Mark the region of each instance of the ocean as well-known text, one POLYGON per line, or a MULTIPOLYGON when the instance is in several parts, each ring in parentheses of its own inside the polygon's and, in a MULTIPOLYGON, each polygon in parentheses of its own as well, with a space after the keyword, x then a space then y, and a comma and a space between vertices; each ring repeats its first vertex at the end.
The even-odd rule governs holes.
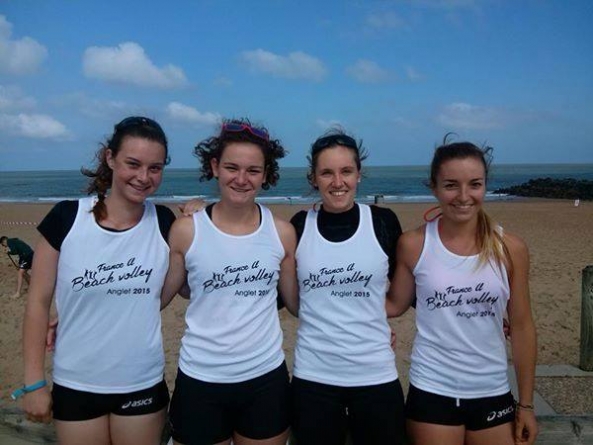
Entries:
MULTIPOLYGON (((66 199, 75 199, 83 196, 87 180, 77 169, 73 171, 34 171, 0 172, 0 202, 55 202, 66 199)), ((425 182, 428 177, 428 166, 381 166, 381 167, 363 167, 363 179, 359 185, 357 199, 361 202, 372 202, 378 200, 385 202, 429 202, 434 200, 425 182)), ((492 166, 488 186, 490 191, 519 184, 538 177, 587 179, 593 181, 593 164, 509 164, 492 166)), ((162 185, 154 196, 154 201, 173 202, 183 202, 191 198, 199 197, 206 200, 215 200, 217 196, 216 181, 199 182, 197 169, 166 169, 162 185)), ((303 167, 285 167, 280 169, 280 179, 276 187, 261 192, 258 201, 265 203, 309 203, 317 200, 318 196, 310 187, 306 178, 307 169, 303 167)), ((495 200, 512 199, 510 196, 489 192, 486 199, 495 200)))

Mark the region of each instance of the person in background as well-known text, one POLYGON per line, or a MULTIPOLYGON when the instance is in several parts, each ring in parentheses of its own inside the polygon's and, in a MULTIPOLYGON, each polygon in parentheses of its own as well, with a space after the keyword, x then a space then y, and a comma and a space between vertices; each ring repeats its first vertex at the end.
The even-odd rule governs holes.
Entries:
POLYGON ((357 187, 361 179, 361 163, 367 156, 361 144, 340 129, 333 129, 316 140, 310 148, 308 180, 321 196, 321 207, 297 213, 292 219, 299 240, 296 252, 300 307, 292 384, 293 400, 293 430, 298 443, 308 445, 343 445, 348 431, 354 444, 366 445, 381 444, 402 444, 404 439, 404 398, 395 363, 395 356, 390 343, 390 331, 386 315, 386 293, 395 263, 395 247, 402 230, 397 217, 391 210, 355 202, 357 187))
POLYGON ((186 328, 181 347, 178 372, 170 409, 171 430, 174 444, 206 444, 267 445, 285 445, 288 436, 290 402, 289 377, 282 348, 282 333, 276 308, 277 286, 281 289, 287 309, 296 315, 298 308, 294 259, 296 239, 293 227, 287 222, 273 216, 269 209, 256 203, 255 199, 260 189, 276 185, 279 177, 277 160, 286 153, 278 140, 271 139, 267 130, 244 119, 224 121, 218 134, 199 143, 194 151, 201 162, 202 179, 218 181, 220 200, 189 216, 179 218, 172 227, 170 237, 170 263, 161 303, 165 307, 187 280, 191 295, 186 314, 186 328))
POLYGON ((29 285, 29 271, 32 265, 34 253, 33 249, 27 244, 19 238, 9 238, 3 235, 0 239, 0 243, 3 247, 9 256, 18 256, 18 264, 11 260, 18 270, 17 275, 17 288, 13 298, 18 298, 21 294, 23 281, 26 281, 29 285))
POLYGON ((152 204, 147 198, 156 192, 161 183, 164 167, 169 161, 167 139, 159 123, 146 117, 132 116, 115 125, 113 134, 97 153, 98 164, 95 170, 82 170, 91 179, 87 190, 92 196, 75 201, 64 201, 57 204, 38 226, 41 237, 37 245, 23 327, 24 387, 15 391, 14 397, 24 396, 23 407, 28 420, 48 422, 53 417, 59 442, 64 445, 84 443, 88 445, 159 444, 166 417, 169 394, 164 378, 164 356, 162 342, 160 312, 160 296, 167 269, 169 249, 165 240, 175 217, 167 207, 152 204), (59 322, 53 362, 53 386, 51 395, 46 383, 44 370, 46 334, 51 303, 55 292, 59 322))
POLYGON ((407 431, 415 445, 534 444, 538 432, 533 403, 536 350, 536 334, 531 312, 528 280, 529 254, 526 245, 519 237, 503 231, 487 214, 483 207, 487 183, 491 148, 482 149, 468 142, 448 143, 446 137, 444 143, 436 149, 430 168, 430 187, 439 204, 440 214, 417 229, 404 233, 398 243, 396 272, 388 295, 390 316, 397 316, 405 311, 416 295, 416 332, 411 359, 410 387, 406 403, 407 431), (518 403, 513 400, 507 377, 507 360, 503 322, 505 311, 509 314, 512 353, 518 384, 518 403))

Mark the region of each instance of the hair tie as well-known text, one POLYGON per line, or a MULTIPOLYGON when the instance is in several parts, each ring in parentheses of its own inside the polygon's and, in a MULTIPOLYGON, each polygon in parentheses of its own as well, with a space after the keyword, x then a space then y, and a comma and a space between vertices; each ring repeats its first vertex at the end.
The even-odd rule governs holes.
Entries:
POLYGON ((427 222, 431 222, 433 221, 442 215, 442 213, 440 210, 440 206, 435 206, 431 208, 424 212, 423 217, 424 221, 427 222), (438 213, 432 217, 429 217, 429 214, 438 209, 438 213))

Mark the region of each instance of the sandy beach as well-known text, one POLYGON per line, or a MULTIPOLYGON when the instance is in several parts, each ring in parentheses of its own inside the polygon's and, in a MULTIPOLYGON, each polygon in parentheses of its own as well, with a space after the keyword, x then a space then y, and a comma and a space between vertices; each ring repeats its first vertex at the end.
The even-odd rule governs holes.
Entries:
MULTIPOLYGON (((538 334, 538 364, 567 364, 578 366, 579 356, 581 296, 581 270, 588 265, 593 265, 593 202, 581 202, 577 208, 572 201, 528 199, 487 203, 487 210, 506 230, 522 236, 528 244, 531 254, 531 298, 538 334)), ((16 270, 6 255, 1 253, 0 262, 0 405, 15 406, 10 399, 10 391, 20 385, 22 380, 21 328, 26 293, 19 299, 11 299, 16 287, 16 270)), ((583 380, 538 378, 537 387, 560 414, 575 414, 593 413, 593 385, 583 380)), ((51 208, 51 204, 0 203, 0 235, 19 238, 34 246, 39 236, 35 226, 51 208)), ((177 297, 162 314, 165 351, 167 360, 166 377, 172 391, 176 372, 179 344, 184 328, 185 301, 177 297)), ((403 383, 406 388, 411 344, 414 334, 414 313, 410 311, 402 317, 391 322, 397 333, 398 369, 403 383)), ((431 204, 388 204, 399 216, 404 230, 413 228, 421 222, 422 215, 431 204)), ((284 310, 280 312, 284 334, 284 346, 289 366, 291 366, 297 321, 284 310)), ((270 206, 275 214, 288 218, 304 206, 274 205, 270 206)), ((48 376, 51 361, 48 356, 48 376)))

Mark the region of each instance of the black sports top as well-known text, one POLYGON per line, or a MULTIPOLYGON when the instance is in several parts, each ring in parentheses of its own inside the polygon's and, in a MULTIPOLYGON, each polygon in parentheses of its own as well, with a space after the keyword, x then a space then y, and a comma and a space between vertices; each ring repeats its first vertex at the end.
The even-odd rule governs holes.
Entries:
MULTIPOLYGON (((396 215, 392 210, 370 205, 375 235, 379 243, 389 259, 389 270, 388 277, 391 278, 395 269, 396 257, 396 246, 399 238, 402 233, 401 225, 396 215)), ((353 236, 358 227, 360 218, 360 211, 358 205, 354 205, 351 209, 341 213, 332 213, 325 211, 321 206, 317 220, 318 229, 321 235, 326 239, 333 242, 339 242, 344 241, 353 236)), ((304 230, 307 211, 301 211, 294 215, 290 222, 292 223, 296 230, 298 240, 299 241, 304 230)))
MULTIPOLYGON (((60 251, 62 243, 72 227, 74 223, 78 210, 79 201, 66 200, 68 201, 62 201, 55 205, 45 217, 38 226, 37 229, 55 250, 60 251)), ((162 205, 156 205, 157 215, 160 231, 166 242, 168 240, 168 236, 171 226, 175 220, 175 216, 171 210, 167 207, 162 205)), ((109 228, 104 229, 115 231, 109 228)))

